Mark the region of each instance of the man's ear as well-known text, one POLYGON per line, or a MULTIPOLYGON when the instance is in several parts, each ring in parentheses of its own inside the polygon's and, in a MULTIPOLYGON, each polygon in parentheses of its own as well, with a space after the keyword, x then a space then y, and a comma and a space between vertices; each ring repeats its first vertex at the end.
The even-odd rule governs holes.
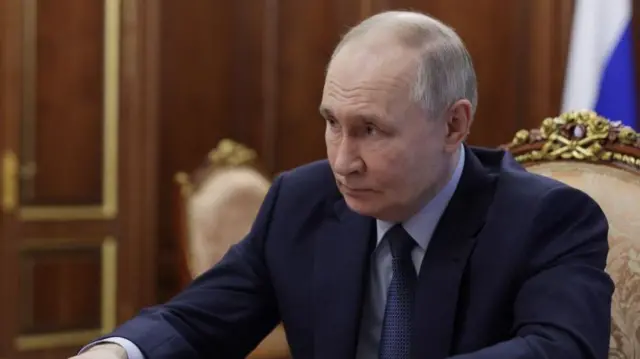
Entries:
POLYGON ((469 133, 472 122, 471 103, 465 99, 457 100, 449 109, 448 114, 446 117, 446 130, 447 130, 445 142, 446 150, 450 152, 457 150, 462 142, 466 139, 469 133))

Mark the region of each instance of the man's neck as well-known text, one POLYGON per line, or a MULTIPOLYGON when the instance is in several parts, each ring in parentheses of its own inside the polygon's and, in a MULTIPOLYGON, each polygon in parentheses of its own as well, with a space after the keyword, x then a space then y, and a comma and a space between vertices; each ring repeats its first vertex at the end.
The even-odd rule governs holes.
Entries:
POLYGON ((464 146, 460 145, 458 149, 446 160, 446 167, 441 177, 436 181, 435 185, 431 185, 424 189, 422 193, 414 203, 404 211, 396 211, 396 217, 386 221, 400 223, 407 221, 414 216, 430 203, 435 197, 439 195, 446 186, 450 184, 451 181, 455 179, 456 187, 465 163, 459 163, 465 159, 464 152, 464 146))

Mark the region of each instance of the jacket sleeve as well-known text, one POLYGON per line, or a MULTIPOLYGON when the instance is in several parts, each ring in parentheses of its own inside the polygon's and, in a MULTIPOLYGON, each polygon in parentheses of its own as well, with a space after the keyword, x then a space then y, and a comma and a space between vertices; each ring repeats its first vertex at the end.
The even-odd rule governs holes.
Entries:
POLYGON ((270 219, 278 198, 282 180, 280 175, 268 192, 250 232, 241 242, 231 247, 220 262, 197 278, 187 289, 165 304, 145 309, 138 315, 105 337, 121 337, 133 342, 147 358, 160 359, 167 358, 243 358, 258 345, 261 340, 277 325, 279 318, 274 292, 270 282, 267 268, 264 259, 264 244, 270 230, 270 219))
POLYGON ((614 286, 605 269, 608 252, 608 223, 604 214, 594 200, 582 192, 572 188, 564 187, 551 189, 542 199, 533 223, 533 235, 531 239, 528 272, 514 303, 513 339, 495 345, 476 352, 452 357, 456 359, 606 359, 608 355, 610 335, 611 302, 614 286))

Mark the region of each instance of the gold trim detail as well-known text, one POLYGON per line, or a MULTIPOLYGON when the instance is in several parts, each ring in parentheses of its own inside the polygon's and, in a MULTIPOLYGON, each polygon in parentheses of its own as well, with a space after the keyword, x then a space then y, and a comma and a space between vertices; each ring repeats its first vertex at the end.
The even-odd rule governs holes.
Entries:
POLYGON ((104 113, 103 136, 103 201, 102 205, 72 206, 25 206, 20 209, 20 217, 25 221, 46 220, 76 220, 99 219, 112 219, 117 216, 118 176, 118 141, 119 99, 120 51, 121 0, 104 0, 104 68, 103 79, 104 83, 103 98, 104 113))
MULTIPOLYGON (((117 281, 117 242, 115 238, 110 236, 105 238, 101 246, 101 279, 102 283, 101 292, 101 328, 90 330, 82 330, 47 334, 25 335, 19 336, 15 341, 15 345, 18 351, 25 351, 47 349, 83 345, 95 339, 112 331, 116 327, 117 281)), ((44 247, 60 249, 74 248, 74 244, 67 240, 54 241, 44 247)), ((39 249, 43 246, 27 246, 26 249, 39 249)), ((79 244, 80 247, 84 247, 88 244, 79 244)))
POLYGON ((209 152, 208 157, 211 162, 214 166, 239 166, 253 163, 257 158, 256 151, 251 149, 244 145, 230 139, 223 139, 218 144, 216 148, 209 152))
POLYGON ((101 257, 102 261, 101 265, 102 274, 102 278, 101 324, 102 335, 109 334, 116 326, 117 319, 116 315, 117 299, 117 242, 115 238, 110 236, 106 238, 102 245, 101 257))
MULTIPOLYGON (((216 147, 209 152, 207 156, 208 164, 206 167, 212 169, 227 166, 233 167, 247 165, 253 165, 257 159, 257 155, 256 151, 240 143, 230 139, 224 139, 220 140, 216 147)), ((185 172, 178 172, 173 178, 180 187, 182 196, 187 197, 193 193, 194 187, 193 181, 191 180, 190 175, 185 172)))
POLYGON ((640 135, 629 127, 623 125, 619 122, 614 122, 600 116, 596 112, 584 110, 565 113, 557 117, 544 119, 539 129, 518 131, 507 148, 516 150, 515 160, 522 163, 529 162, 542 161, 565 160, 618 162, 640 168, 640 158, 614 150, 615 146, 632 146, 640 149, 640 135), (542 144, 540 148, 533 148, 525 153, 517 155, 517 147, 542 144))
POLYGON ((104 149, 105 157, 103 167, 103 190, 105 202, 103 208, 104 217, 113 218, 117 215, 117 198, 118 190, 117 186, 118 174, 118 132, 119 110, 120 44, 121 0, 105 0, 105 41, 104 98, 104 133, 109 135, 104 138, 104 149))
POLYGON ((13 212, 17 206, 18 198, 18 166, 19 166, 17 157, 13 151, 6 151, 3 156, 2 168, 3 174, 2 182, 3 186, 2 199, 2 211, 8 214, 13 212))

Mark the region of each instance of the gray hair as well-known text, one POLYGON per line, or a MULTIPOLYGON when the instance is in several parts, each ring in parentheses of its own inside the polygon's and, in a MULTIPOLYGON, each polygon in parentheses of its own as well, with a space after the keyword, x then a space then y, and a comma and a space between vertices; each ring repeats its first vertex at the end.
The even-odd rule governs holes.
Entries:
POLYGON ((401 45, 418 50, 420 54, 417 71, 417 75, 411 91, 412 99, 422 106, 433 118, 438 118, 455 102, 461 99, 467 99, 471 104, 471 113, 474 114, 477 106, 477 80, 471 57, 461 39, 452 28, 437 20, 427 15, 416 12, 402 11, 388 11, 373 16, 360 23, 345 34, 332 55, 332 60, 343 46, 352 41, 362 38, 367 34, 390 34, 400 41, 401 45))

